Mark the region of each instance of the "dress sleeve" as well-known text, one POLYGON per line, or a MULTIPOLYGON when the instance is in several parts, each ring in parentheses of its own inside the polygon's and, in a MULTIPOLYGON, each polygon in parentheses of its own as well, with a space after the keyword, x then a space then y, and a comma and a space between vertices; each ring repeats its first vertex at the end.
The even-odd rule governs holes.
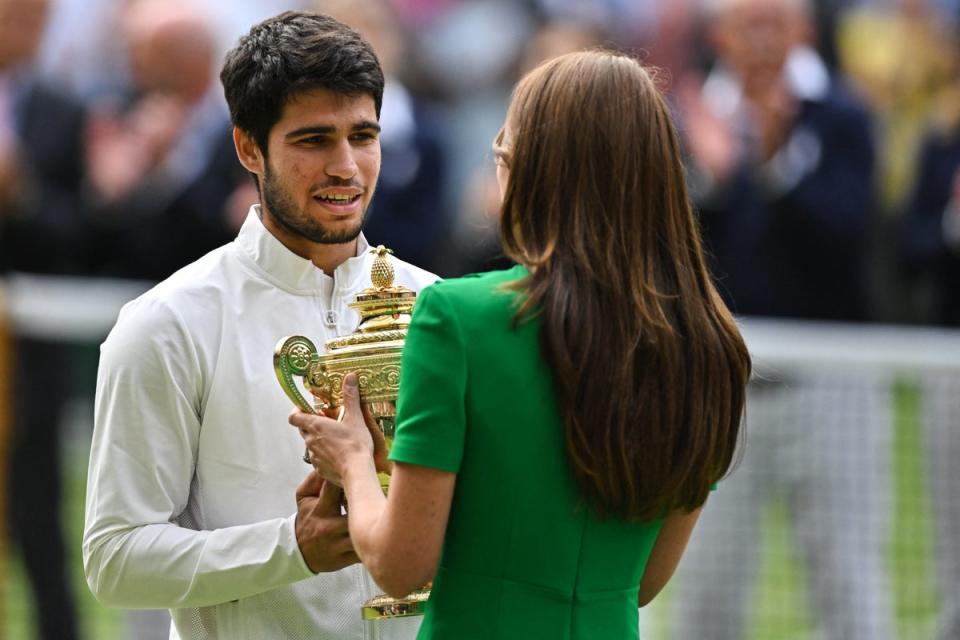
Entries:
POLYGON ((397 410, 397 432, 390 456, 393 461, 419 465, 456 473, 461 465, 466 430, 465 397, 467 376, 465 346, 456 314, 440 284, 423 289, 418 298, 402 355, 400 387, 397 410))

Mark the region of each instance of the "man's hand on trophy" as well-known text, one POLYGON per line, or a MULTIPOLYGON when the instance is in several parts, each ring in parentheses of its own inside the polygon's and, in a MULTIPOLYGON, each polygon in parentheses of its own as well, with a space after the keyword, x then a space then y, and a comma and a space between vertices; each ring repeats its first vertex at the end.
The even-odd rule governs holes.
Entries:
MULTIPOLYGON (((298 428, 307 446, 310 461, 322 477, 340 486, 343 484, 342 478, 351 460, 358 458, 373 459, 377 452, 377 447, 367 421, 371 417, 361 408, 356 374, 350 374, 344 377, 343 388, 344 413, 339 421, 323 415, 308 414, 298 409, 290 413, 289 423, 298 428)), ((386 447, 381 435, 380 449, 385 452, 386 447)), ((381 462, 385 464, 385 453, 381 453, 381 462)))
POLYGON ((323 479, 316 470, 312 470, 297 489, 296 498, 298 511, 295 526, 295 532, 299 548, 307 566, 314 573, 335 571, 360 561, 349 538, 348 519, 341 511, 342 490, 334 484, 323 479))
POLYGON ((389 450, 384 432, 378 423, 367 405, 361 405, 362 412, 365 424, 371 436, 374 447, 373 453, 376 470, 381 473, 392 474, 393 464, 388 458, 389 450))

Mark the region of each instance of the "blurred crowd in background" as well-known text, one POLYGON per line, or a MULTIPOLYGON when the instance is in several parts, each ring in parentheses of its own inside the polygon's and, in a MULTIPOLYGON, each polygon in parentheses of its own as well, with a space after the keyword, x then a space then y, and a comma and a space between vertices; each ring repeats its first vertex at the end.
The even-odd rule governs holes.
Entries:
POLYGON ((958 0, 833 0, 754 3, 737 0, 471 0, 257 0, 237 4, 211 0, 0 0, 0 270, 159 279, 232 237, 257 194, 233 156, 227 114, 217 76, 223 54, 254 22, 285 9, 306 8, 329 12, 362 31, 375 45, 388 77, 383 119, 383 171, 367 230, 370 241, 392 246, 397 255, 447 277, 497 265, 496 192, 491 183, 490 142, 498 132, 511 86, 520 74, 543 59, 570 50, 599 45, 629 50, 659 70, 658 77, 673 102, 689 160, 690 181, 718 278, 737 314, 958 325, 959 180, 954 179, 960 159, 960 76, 957 65, 958 0))
POLYGON ((333 14, 363 32, 374 44, 388 77, 383 119, 383 171, 367 230, 370 241, 392 246, 397 255, 447 277, 499 264, 489 145, 500 125, 511 86, 524 71, 550 55, 597 45, 630 50, 653 67, 674 105, 689 160, 690 181, 718 278, 737 314, 958 325, 960 219, 954 193, 960 191, 960 76, 957 65, 958 0, 833 0, 754 3, 737 0, 473 0, 257 0, 238 4, 209 0, 0 0, 0 270, 159 279, 232 237, 257 194, 233 156, 227 114, 217 76, 223 54, 252 23, 285 9, 310 8, 333 14))
MULTIPOLYGON (((587 47, 604 46, 631 51, 651 66, 674 108, 688 163, 689 183, 719 287, 737 314, 810 319, 960 326, 960 0, 245 0, 0 0, 0 276, 16 272, 158 280, 233 237, 258 194, 234 155, 229 120, 218 76, 223 55, 253 23, 286 9, 311 9, 333 15, 364 33, 379 54, 387 79, 382 115, 382 172, 366 228, 368 241, 392 247, 397 256, 446 277, 505 265, 497 240, 498 198, 490 145, 501 126, 511 86, 524 72, 548 57, 587 47)), ((13 537, 22 549, 38 600, 59 615, 41 620, 48 638, 76 637, 57 541, 56 509, 36 509, 60 491, 49 464, 59 416, 46 395, 65 369, 58 344, 24 338, 17 341, 17 357, 45 375, 43 381, 18 379, 10 506, 13 537)))

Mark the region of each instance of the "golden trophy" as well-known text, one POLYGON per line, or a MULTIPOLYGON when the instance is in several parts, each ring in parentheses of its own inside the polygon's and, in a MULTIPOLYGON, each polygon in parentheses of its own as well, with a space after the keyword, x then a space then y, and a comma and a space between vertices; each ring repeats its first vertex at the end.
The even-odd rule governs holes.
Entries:
MULTIPOLYGON (((273 357, 275 372, 282 388, 295 405, 305 412, 314 413, 343 406, 342 387, 343 377, 352 372, 357 374, 361 402, 366 406, 384 434, 389 451, 395 433, 395 404, 399 388, 401 354, 417 293, 405 287, 394 285, 394 269, 389 256, 391 251, 381 245, 371 250, 376 256, 371 271, 372 287, 362 291, 350 305, 359 312, 361 319, 359 326, 352 334, 331 339, 325 343, 326 353, 320 354, 311 340, 300 335, 285 337, 279 341, 273 357), (297 387, 295 377, 301 377, 315 403, 308 402, 297 387)), ((362 618, 370 620, 422 615, 430 593, 427 587, 400 599, 380 594, 362 605, 362 618)), ((381 486, 386 493, 390 476, 379 473, 381 486)))

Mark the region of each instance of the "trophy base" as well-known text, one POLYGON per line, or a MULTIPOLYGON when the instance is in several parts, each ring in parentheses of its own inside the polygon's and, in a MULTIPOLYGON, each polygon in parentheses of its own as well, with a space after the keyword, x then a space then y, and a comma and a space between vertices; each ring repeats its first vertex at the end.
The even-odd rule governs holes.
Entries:
POLYGON ((430 596, 430 588, 421 588, 402 598, 396 598, 386 595, 380 595, 369 599, 362 605, 362 619, 367 620, 375 620, 422 615, 425 611, 426 603, 430 596))

